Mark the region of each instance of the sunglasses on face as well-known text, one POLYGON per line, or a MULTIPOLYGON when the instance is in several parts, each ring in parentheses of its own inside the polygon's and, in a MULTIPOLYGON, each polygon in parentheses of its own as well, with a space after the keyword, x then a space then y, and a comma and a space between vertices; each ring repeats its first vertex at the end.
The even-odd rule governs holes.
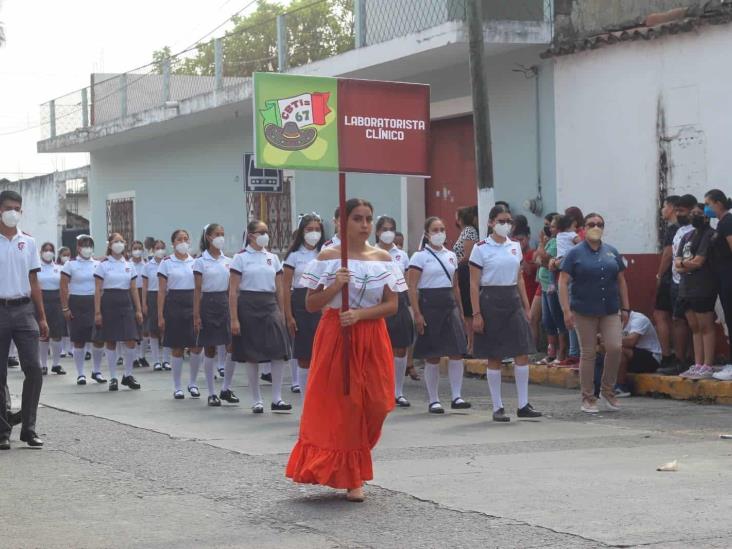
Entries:
POLYGON ((590 222, 586 224, 587 229, 588 228, 597 228, 604 229, 605 225, 604 222, 590 222))

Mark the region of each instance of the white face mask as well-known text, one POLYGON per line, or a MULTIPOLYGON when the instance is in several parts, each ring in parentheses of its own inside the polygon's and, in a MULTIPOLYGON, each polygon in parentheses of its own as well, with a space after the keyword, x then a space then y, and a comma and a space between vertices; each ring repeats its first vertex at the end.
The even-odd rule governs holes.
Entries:
POLYGON ((60 261, 62 265, 65 265, 70 259, 70 257, 68 256, 61 256, 60 261))
POLYGON ((214 238, 213 238, 211 242, 213 246, 219 250, 223 250, 223 249, 225 245, 225 237, 223 236, 218 236, 214 238))
POLYGON ((389 245, 393 243, 396 235, 397 234, 393 231, 383 231, 380 236, 380 240, 385 244, 389 245))
POLYGON ((8 227, 13 228, 17 226, 21 218, 21 213, 15 210, 8 210, 3 212, 1 218, 4 225, 8 227))
POLYGON ((79 253, 83 259, 88 259, 92 256, 93 252, 93 248, 89 247, 84 247, 79 250, 79 253))
POLYGON ((142 257, 143 253, 143 251, 138 249, 136 249, 132 251, 132 255, 134 258, 138 258, 142 257))
POLYGON ((318 243, 322 237, 322 233, 318 231, 312 231, 304 233, 304 239, 306 243, 310 246, 315 247, 318 243))
POLYGON ((255 241, 258 247, 265 248, 268 246, 269 242, 269 234, 258 234, 255 240, 255 241))
POLYGON ((44 261, 48 263, 52 262, 55 256, 54 257, 54 252, 50 251, 44 251, 46 252, 42 252, 41 256, 44 261))
POLYGON ((117 254, 121 254, 124 250, 126 245, 122 242, 113 242, 110 247, 112 253, 117 254))
POLYGON ((154 252, 154 256, 157 258, 161 259, 165 257, 166 253, 166 250, 164 249, 156 249, 154 252))
POLYGON ((430 235, 430 243, 435 247, 441 247, 444 243, 446 239, 446 232, 440 232, 438 233, 434 233, 430 235))
POLYGON ((510 234, 512 227, 510 224, 504 224, 496 223, 493 228, 495 233, 500 236, 505 238, 510 234))
POLYGON ((189 251, 190 247, 188 242, 181 242, 175 245, 175 251, 182 255, 187 255, 189 251))

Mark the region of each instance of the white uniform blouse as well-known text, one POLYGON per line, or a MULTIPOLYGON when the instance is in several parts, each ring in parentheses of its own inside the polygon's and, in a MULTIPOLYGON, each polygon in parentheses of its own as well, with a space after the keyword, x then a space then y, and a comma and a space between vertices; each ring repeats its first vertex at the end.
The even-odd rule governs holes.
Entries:
POLYGON ((244 291, 267 292, 276 292, 276 275, 282 272, 282 267, 279 258, 274 254, 264 249, 260 251, 256 250, 249 245, 245 250, 237 254, 232 261, 230 269, 231 271, 241 275, 240 290, 244 291))
POLYGON ((401 269, 402 273, 406 272, 409 267, 409 258, 407 254, 402 250, 395 245, 392 245, 392 248, 388 250, 394 261, 401 269))
POLYGON ((444 247, 438 251, 431 248, 426 248, 418 251, 413 254, 409 264, 409 269, 416 269, 422 272, 418 285, 418 289, 430 289, 452 287, 458 263, 455 253, 444 247))
POLYGON ((183 260, 178 259, 174 254, 162 261, 158 269, 157 276, 165 278, 167 282, 167 290, 194 290, 194 277, 192 267, 195 259, 189 255, 183 260))
POLYGON ((41 268, 37 275, 37 277, 41 290, 50 291, 55 291, 60 289, 60 280, 62 267, 58 264, 41 262, 41 268))
POLYGON ((308 264, 315 259, 316 259, 319 253, 317 249, 309 250, 305 246, 301 246, 299 250, 294 251, 288 255, 284 262, 284 267, 293 270, 292 288, 297 289, 306 288, 306 286, 302 284, 301 278, 308 264))
POLYGON ((504 243, 499 243, 490 236, 474 245, 469 260, 470 264, 482 270, 480 286, 514 286, 518 284, 522 254, 520 243, 506 239, 504 243))
POLYGON ((229 270, 232 260, 221 253, 218 258, 214 258, 208 251, 204 251, 203 255, 195 260, 192 267, 194 274, 202 275, 201 288, 202 293, 222 292, 227 291, 229 287, 229 270))
POLYGON ((133 260, 128 261, 133 267, 136 273, 137 277, 135 280, 136 288, 142 289, 143 285, 143 281, 142 277, 145 269, 146 262, 143 260, 136 262, 133 260))
POLYGON ((148 280, 148 292, 157 292, 159 287, 159 283, 157 275, 158 270, 163 261, 161 261, 159 264, 154 258, 145 264, 141 277, 148 280))
POLYGON ((86 259, 78 257, 67 262, 62 269, 62 275, 69 277, 69 291, 70 295, 74 295, 85 296, 94 295, 95 291, 94 273, 99 262, 93 259, 86 259))
POLYGON ((116 259, 109 255, 106 260, 98 263, 94 275, 97 278, 103 281, 102 289, 107 290, 129 290, 132 281, 136 279, 136 272, 133 266, 124 258, 116 259))
MULTIPOLYGON (((393 292, 402 292, 408 290, 403 274, 394 261, 368 261, 348 259, 348 266, 351 276, 349 284, 349 307, 356 309, 361 309, 376 306, 383 301, 384 286, 388 286, 393 292)), ((300 281, 306 288, 315 289, 321 286, 325 289, 334 283, 337 271, 341 265, 341 259, 321 260, 316 259, 309 263, 300 281)), ((339 292, 327 306, 337 309, 341 307, 341 293, 339 292)))

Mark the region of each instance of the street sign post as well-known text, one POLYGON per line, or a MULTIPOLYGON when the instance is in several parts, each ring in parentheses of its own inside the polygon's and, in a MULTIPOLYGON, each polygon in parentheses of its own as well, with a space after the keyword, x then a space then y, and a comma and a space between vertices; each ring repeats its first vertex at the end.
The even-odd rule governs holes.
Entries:
MULTIPOLYGON (((430 86, 419 84, 291 75, 279 73, 254 73, 254 135, 256 167, 264 169, 301 169, 339 172, 339 191, 341 254, 341 266, 347 268, 346 172, 429 176, 428 152, 429 148, 430 104, 430 86)), ((343 328, 344 344, 344 395, 350 392, 350 374, 349 370, 350 328, 343 328)), ((346 285, 342 295, 342 311, 349 310, 349 293, 346 285)))

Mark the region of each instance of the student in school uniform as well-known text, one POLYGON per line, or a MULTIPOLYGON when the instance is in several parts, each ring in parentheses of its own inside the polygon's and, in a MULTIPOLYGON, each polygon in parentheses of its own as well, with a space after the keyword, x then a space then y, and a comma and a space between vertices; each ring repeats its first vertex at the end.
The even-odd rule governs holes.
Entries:
POLYGON ((157 274, 159 267, 166 255, 166 243, 161 240, 155 240, 152 244, 152 258, 145 265, 142 274, 142 298, 141 303, 145 320, 145 330, 149 337, 151 353, 153 361, 153 371, 170 370, 170 364, 161 360, 160 349, 162 335, 159 329, 157 304, 159 283, 157 274))
POLYGON ((472 405, 461 397, 464 368, 463 356, 468 351, 458 281, 455 275, 458 265, 456 255, 445 247, 446 234, 444 222, 439 217, 430 217, 425 221, 422 248, 413 254, 409 264, 408 279, 409 296, 417 333, 417 338, 414 349, 414 358, 425 359, 424 377, 429 397, 428 412, 435 414, 444 414, 444 409, 439 400, 439 363, 442 356, 449 356, 448 371, 452 397, 451 409, 468 409, 472 405))
POLYGON ((315 213, 303 216, 300 221, 292 243, 285 256, 283 276, 285 320, 293 342, 293 359, 298 364, 293 376, 292 391, 305 393, 308 378, 314 338, 321 316, 321 312, 308 312, 305 306, 307 287, 301 278, 308 264, 317 257, 325 243, 322 219, 315 213))
POLYGON ((200 391, 197 385, 197 377, 201 360, 201 348, 197 345, 193 322, 194 282, 193 266, 194 260, 190 253, 190 236, 185 229, 177 229, 172 233, 171 240, 175 252, 160 264, 157 274, 159 282, 157 308, 159 330, 163 337, 163 345, 172 349, 172 365, 174 384, 174 399, 178 400, 186 398, 181 385, 184 351, 187 347, 190 352, 190 373, 188 391, 192 398, 200 398, 200 391))
POLYGON ((84 372, 85 346, 89 343, 93 343, 91 354, 93 360, 92 379, 98 383, 104 384, 108 381, 101 375, 101 363, 104 352, 104 345, 96 336, 94 313, 94 305, 95 283, 94 274, 98 261, 93 258, 94 242, 90 235, 79 235, 77 239, 77 257, 63 265, 60 286, 60 294, 63 313, 69 325, 69 335, 74 347, 73 357, 77 372, 77 385, 86 385, 86 377, 84 372))
POLYGON ((231 352, 231 337, 228 299, 230 258, 224 255, 225 235, 223 226, 213 222, 205 227, 201 236, 199 248, 202 253, 193 263, 194 283, 194 304, 193 315, 194 329, 197 335, 197 346, 204 347, 204 368, 209 395, 207 400, 208 406, 221 407, 221 400, 237 403, 238 399, 230 389, 234 371, 234 364, 231 360, 226 366, 221 395, 217 396, 215 388, 214 371, 218 346, 223 345, 231 352))
POLYGON ((39 344, 40 361, 43 375, 48 373, 47 365, 50 347, 52 361, 52 372, 58 375, 67 375, 60 363, 62 348, 62 338, 67 335, 66 321, 61 310, 60 289, 61 268, 56 262, 55 248, 52 243, 46 242, 41 247, 40 255, 41 259, 41 268, 37 275, 37 278, 41 288, 46 318, 49 328, 48 338, 41 338, 39 344))
POLYGON ((95 323, 98 333, 97 338, 106 343, 106 355, 110 370, 109 391, 117 391, 119 387, 116 372, 118 343, 123 343, 123 354, 124 373, 120 383, 132 390, 140 390, 140 385, 132 374, 136 351, 136 342, 143 319, 139 296, 135 282, 137 276, 134 268, 124 255, 126 243, 122 235, 118 233, 112 233, 109 237, 107 247, 107 257, 96 266, 94 276, 96 280, 94 297, 95 323))
POLYGON ((21 367, 25 377, 23 385, 20 440, 32 447, 41 448, 44 443, 35 432, 37 411, 43 380, 38 355, 39 337, 47 338, 48 332, 40 286, 37 279, 40 263, 35 240, 21 231, 18 226, 22 216, 22 196, 13 191, 0 191, 0 419, 0 450, 10 450, 11 423, 17 424, 17 418, 8 413, 9 422, 5 421, 6 415, 10 408, 9 392, 7 388, 7 375, 8 359, 11 342, 16 344, 21 367))
POLYGON ((499 205, 492 208, 489 214, 489 223, 492 230, 490 236, 475 245, 470 256, 471 282, 471 300, 473 309, 474 357, 488 360, 487 378, 493 405, 493 421, 507 422, 511 419, 506 415, 501 398, 501 365, 503 357, 513 357, 519 407, 517 414, 519 418, 535 418, 543 415, 534 409, 528 401, 528 386, 529 378, 528 355, 535 352, 531 330, 528 319, 530 307, 521 271, 522 253, 520 243, 509 239, 513 222, 511 214, 505 206, 499 205))
POLYGON ((342 243, 339 236, 340 224, 340 208, 336 208, 334 214, 332 221, 334 225, 334 236, 323 244, 323 248, 329 248, 334 246, 338 246, 342 243))
MULTIPOLYGON (((400 292, 398 296, 398 311, 395 315, 385 318, 394 356, 395 388, 395 404, 400 407, 410 407, 410 403, 403 394, 404 379, 406 375, 408 358, 407 353, 414 341, 414 324, 409 307, 409 299, 408 292, 400 292)), ((397 226, 395 218, 387 216, 380 216, 377 221, 375 231, 378 247, 388 252, 404 276, 409 266, 409 256, 394 244, 397 226)))
POLYGON ((282 268, 279 258, 266 249, 269 243, 269 232, 266 224, 256 219, 248 224, 244 240, 246 248, 234 257, 230 270, 229 300, 234 361, 246 363, 248 379, 253 400, 252 411, 258 414, 265 411, 259 385, 258 363, 271 362, 272 388, 271 410, 276 411, 290 411, 292 405, 282 400, 281 389, 285 365, 291 355, 290 339, 284 320, 284 291, 282 279, 282 268))
MULTIPOLYGON (((141 305, 142 304, 143 274, 146 263, 144 247, 142 241, 136 240, 132 242, 130 261, 135 270, 136 276, 135 283, 141 305)), ((149 341, 149 335, 146 328, 146 324, 143 319, 143 324, 140 330, 142 337, 138 339, 136 347, 136 357, 132 367, 149 367, 150 365, 145 356, 145 351, 149 341)))
MULTIPOLYGON (((73 355, 73 347, 68 334, 68 322, 64 319, 66 335, 61 338, 62 345, 60 358, 65 358, 73 355)), ((71 260, 71 249, 65 246, 61 246, 57 251, 57 256, 56 263, 61 270, 67 262, 71 260)))

